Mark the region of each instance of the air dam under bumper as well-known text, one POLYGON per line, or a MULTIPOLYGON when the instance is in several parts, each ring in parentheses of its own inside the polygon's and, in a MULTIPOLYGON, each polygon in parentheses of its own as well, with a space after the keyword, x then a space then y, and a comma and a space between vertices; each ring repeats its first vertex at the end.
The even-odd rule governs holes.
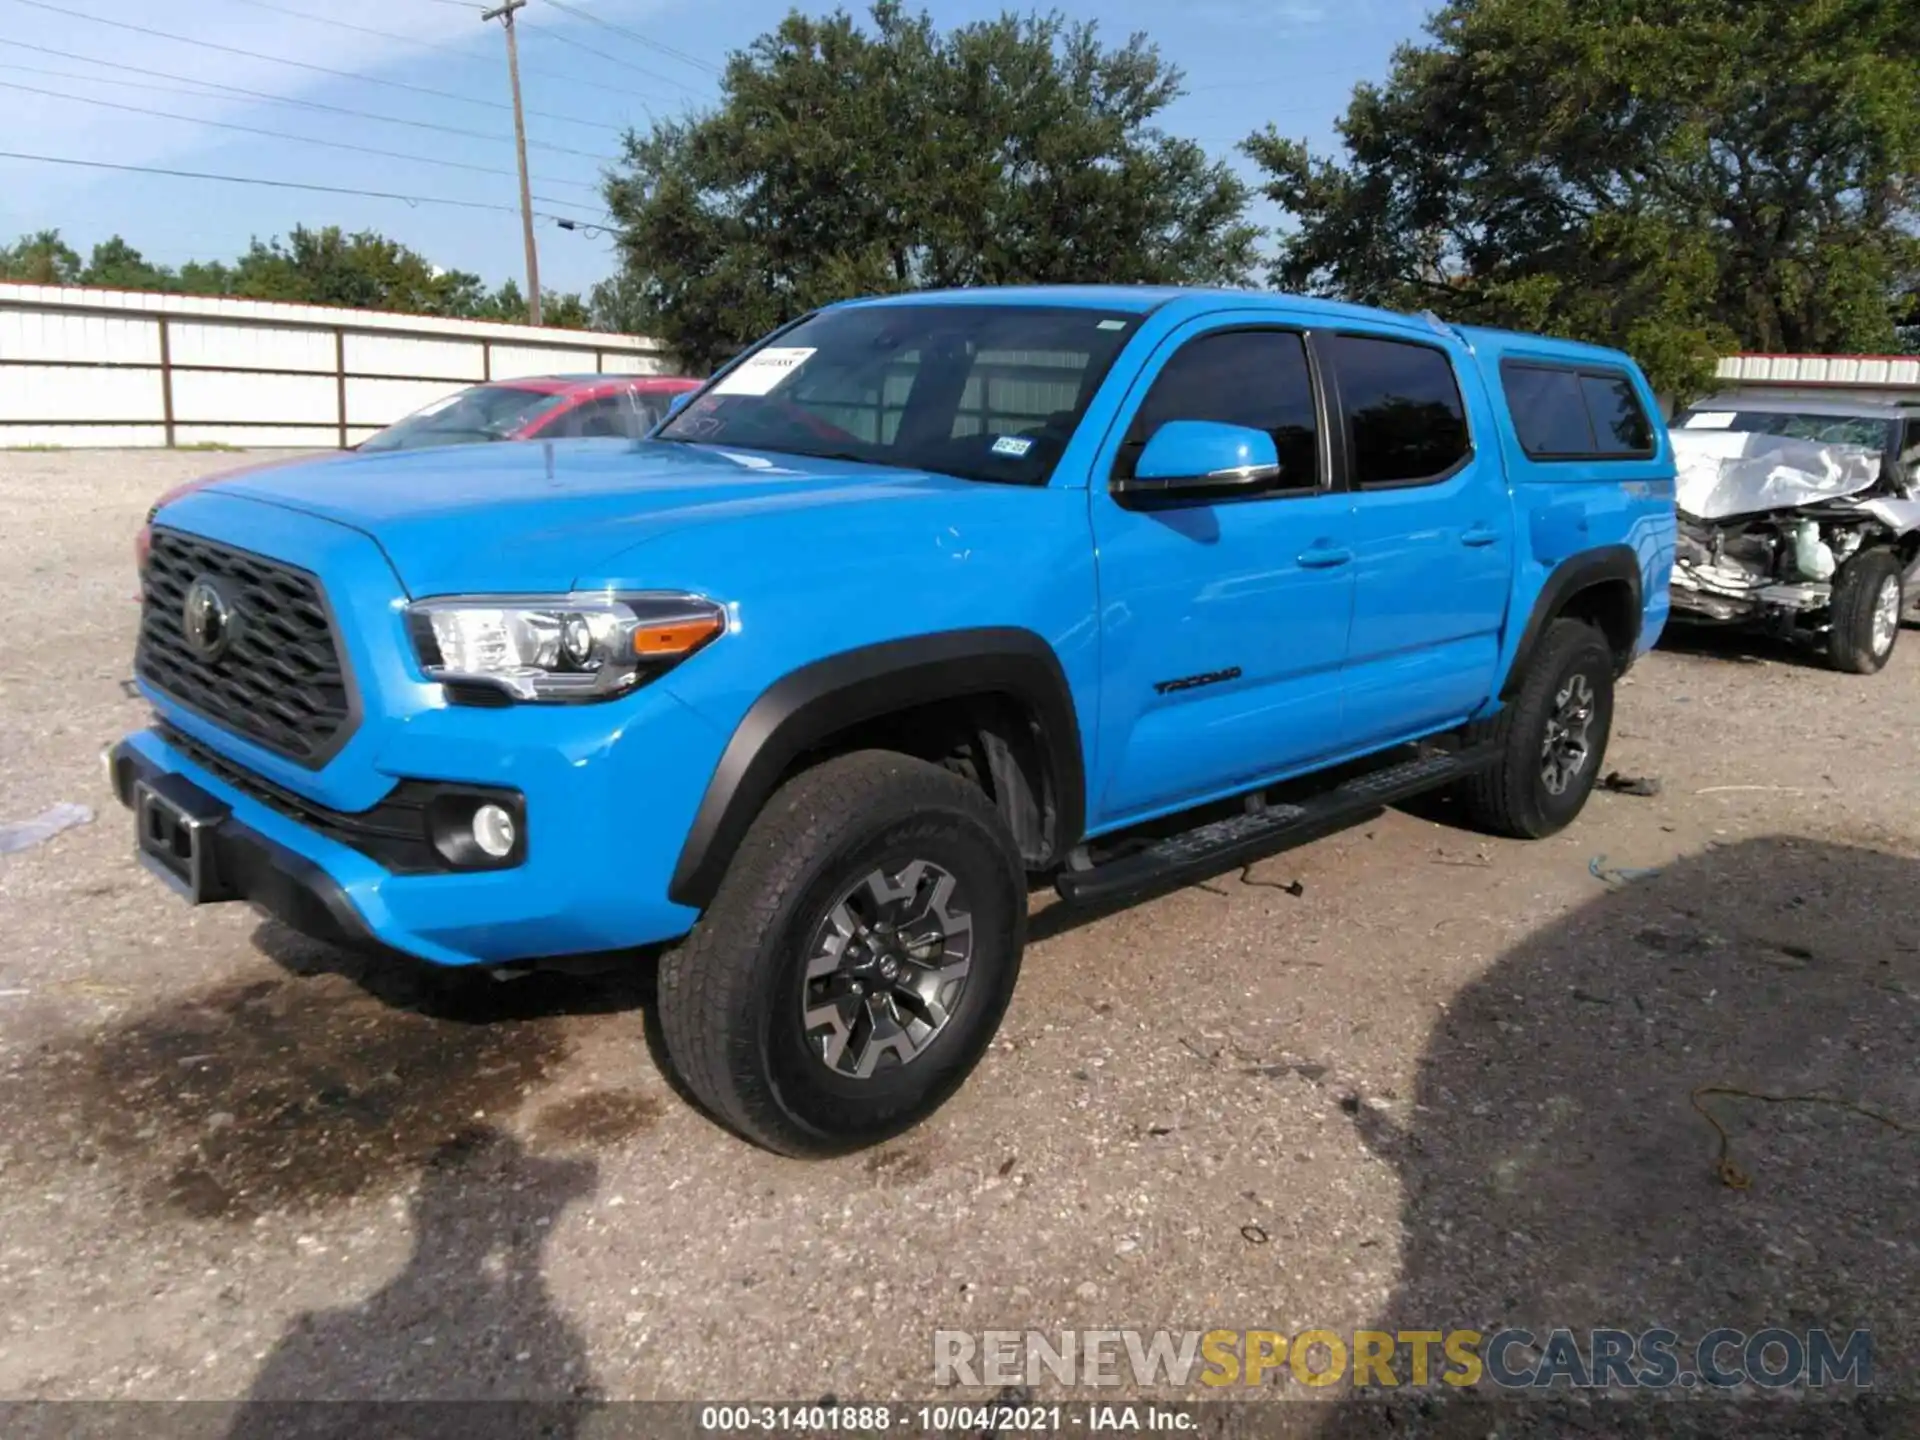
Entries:
MULTIPOLYGON (((202 833, 211 881, 204 899, 247 901, 304 933, 336 943, 376 944, 442 965, 490 964, 628 949, 678 938, 690 929, 698 913, 667 900, 666 885, 677 850, 644 844, 653 826, 639 823, 640 805, 619 806, 614 755, 555 760, 548 784, 522 774, 528 824, 526 862, 510 868, 427 874, 394 873, 368 856, 260 802, 148 729, 132 734, 111 749, 107 762, 117 799, 132 809, 136 782, 178 777, 209 814, 202 833)), ((689 822, 699 794, 696 785, 684 802, 689 822)))

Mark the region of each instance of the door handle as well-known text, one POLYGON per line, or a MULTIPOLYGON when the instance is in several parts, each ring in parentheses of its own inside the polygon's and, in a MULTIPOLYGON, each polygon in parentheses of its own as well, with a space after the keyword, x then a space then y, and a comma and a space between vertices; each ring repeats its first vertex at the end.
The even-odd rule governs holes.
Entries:
POLYGON ((1500 537, 1498 531, 1483 525, 1475 525, 1461 534, 1461 543, 1469 547, 1480 548, 1495 544, 1500 537))
POLYGON ((1317 543, 1297 557, 1297 562, 1303 569, 1330 569, 1349 563, 1354 558, 1351 550, 1317 543))

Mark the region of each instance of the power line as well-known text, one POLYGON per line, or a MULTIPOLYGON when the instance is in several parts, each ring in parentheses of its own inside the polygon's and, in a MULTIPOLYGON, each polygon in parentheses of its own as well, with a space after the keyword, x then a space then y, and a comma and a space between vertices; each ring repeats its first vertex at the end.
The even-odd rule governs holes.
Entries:
MULTIPOLYGON (((466 53, 457 45, 429 41, 350 23, 273 3, 269 0, 233 0, 233 2, 307 21, 330 29, 345 30, 446 55, 470 64, 494 68, 493 62, 480 55, 466 53)), ((551 79, 570 86, 596 89, 631 100, 636 100, 630 91, 581 79, 563 72, 521 66, 524 74, 551 79)), ((447 0, 463 8, 473 8, 467 0, 447 0)))
MULTIPOLYGON (((543 27, 529 28, 528 33, 575 48, 606 62, 634 72, 661 83, 669 85, 689 95, 696 93, 682 82, 615 56, 607 54, 591 45, 556 30, 549 30, 543 27)), ((465 0, 456 0, 457 4, 465 0)))
MULTIPOLYGON (((439 99, 500 110, 511 109, 507 105, 398 81, 332 68, 171 33, 70 9, 41 0, 13 0, 19 4, 76 19, 89 21, 140 34, 252 59, 262 60, 308 71, 406 91, 439 99)), ((616 128, 602 122, 555 114, 529 111, 541 119, 602 129, 616 128)))
MULTIPOLYGON (((180 114, 91 97, 73 95, 9 81, 0 81, 1 88, 139 114, 281 140, 355 152, 383 158, 443 166, 487 175, 513 178, 517 172, 440 158, 363 146, 352 143, 299 135, 236 123, 180 114)), ((581 204, 535 196, 543 203, 601 214, 581 204)), ((595 189, 589 182, 557 180, 552 183, 595 189)))
MULTIPOLYGON (((177 81, 268 103, 301 108, 498 143, 511 143, 511 138, 438 123, 385 115, 374 112, 285 96, 169 73, 10 39, 6 43, 10 48, 27 50, 124 72, 177 81)), ((529 142, 531 148, 602 162, 615 162, 618 157, 538 142, 529 142)), ((105 82, 108 77, 75 77, 105 82)))
POLYGON ((553 8, 582 19, 625 37, 634 42, 714 76, 722 74, 721 68, 706 61, 567 3, 563 0, 545 0, 553 8))
MULTIPOLYGON (((252 177, 230 175, 6 151, 0 151, 0 160, 15 160, 181 178, 203 180, 349 196, 395 200, 414 206, 425 204, 515 214, 519 214, 518 207, 489 202, 462 200, 444 197, 425 196, 252 177)), ((569 218, 536 212, 539 218, 551 221, 565 228, 581 228, 580 223, 569 218)))

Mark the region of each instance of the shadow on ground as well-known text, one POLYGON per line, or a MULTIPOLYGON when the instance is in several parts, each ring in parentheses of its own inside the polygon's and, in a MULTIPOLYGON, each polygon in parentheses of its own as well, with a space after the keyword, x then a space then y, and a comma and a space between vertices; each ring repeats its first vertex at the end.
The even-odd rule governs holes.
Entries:
POLYGON ((1753 1407, 1691 1390, 1687 1404, 1578 1403, 1563 1382, 1552 1399, 1419 1396, 1388 1405, 1339 1405, 1317 1431, 1323 1440, 1379 1435, 1920 1434, 1920 1225, 1913 1219, 1920 1169, 1920 863, 1884 853, 1802 840, 1765 839, 1721 847, 1604 894, 1515 949, 1448 1005, 1421 1060, 1411 1114, 1363 1100, 1346 1104, 1366 1144, 1398 1170, 1405 1195, 1401 1281, 1376 1326, 1388 1331, 1527 1328, 1543 1341, 1556 1327, 1678 1331, 1683 1369, 1691 1369, 1689 1343, 1715 1328, 1872 1331, 1874 1403, 1775 1400, 1753 1407), (1904 1133, 1842 1106, 1702 1096, 1727 1131, 1730 1160, 1752 1183, 1735 1189, 1719 1176, 1717 1134, 1689 1097, 1710 1084, 1776 1095, 1821 1094, 1905 1120, 1904 1133))
POLYGON ((616 1142, 648 1129, 663 1113, 660 1098, 640 1091, 602 1089, 549 1100, 549 1084, 570 1053, 580 1028, 603 1014, 631 1028, 634 1044, 651 1032, 652 968, 643 964, 596 977, 541 975, 502 983, 480 975, 450 976, 401 957, 334 950, 270 924, 258 931, 255 943, 281 970, 171 997, 131 1018, 48 1045, 14 1075, 0 1158, 22 1183, 89 1171, 112 1190, 121 1224, 162 1227, 180 1221, 243 1223, 272 1212, 317 1212, 361 1197, 399 1191, 469 1141, 474 1120, 515 1117, 518 1132, 544 1151, 616 1142))
POLYGON ((1677 620, 1664 629, 1658 647, 1666 652, 1744 664, 1777 663, 1815 669, 1828 669, 1822 649, 1811 641, 1799 641, 1735 625, 1698 624, 1677 620))
POLYGON ((589 1160, 536 1155, 496 1128, 478 1126, 441 1146, 425 1165, 411 1201, 414 1248, 402 1273, 362 1303, 299 1315, 267 1356, 229 1433, 232 1440, 363 1436, 401 1417, 363 1405, 287 1403, 351 1398, 356 1401, 485 1401, 487 1407, 431 1417, 440 1433, 573 1435, 583 1412, 579 1407, 596 1396, 586 1344, 554 1304, 540 1268, 544 1242, 568 1206, 592 1192, 598 1168, 589 1160))

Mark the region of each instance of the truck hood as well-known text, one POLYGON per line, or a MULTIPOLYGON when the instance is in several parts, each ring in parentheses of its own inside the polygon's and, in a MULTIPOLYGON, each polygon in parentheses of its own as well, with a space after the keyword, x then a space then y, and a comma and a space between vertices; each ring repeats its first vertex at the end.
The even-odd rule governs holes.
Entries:
POLYGON ((382 547, 410 595, 565 592, 585 577, 605 577, 618 554, 667 532, 740 515, 850 503, 876 503, 977 488, 972 482, 921 472, 787 455, 650 441, 589 440, 512 443, 352 456, 234 476, 209 488, 323 518, 365 533, 382 547))

